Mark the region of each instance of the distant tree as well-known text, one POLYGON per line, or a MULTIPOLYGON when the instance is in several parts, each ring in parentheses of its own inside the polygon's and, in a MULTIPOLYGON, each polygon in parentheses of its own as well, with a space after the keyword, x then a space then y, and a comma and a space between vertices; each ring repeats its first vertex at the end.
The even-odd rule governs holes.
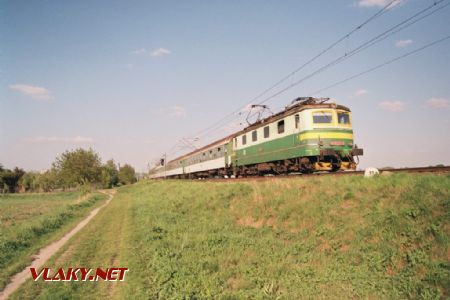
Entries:
POLYGON ((117 186, 119 182, 119 172, 113 160, 109 160, 102 166, 101 171, 101 183, 103 188, 112 188, 113 186, 117 186))
POLYGON ((3 180, 3 176, 4 168, 2 164, 0 164, 0 193, 3 193, 6 188, 3 180))
POLYGON ((12 171, 8 169, 3 169, 1 173, 1 177, 2 179, 3 185, 6 189, 7 192, 12 193, 18 191, 18 185, 19 181, 24 174, 26 174, 24 170, 17 167, 12 170, 12 171))
POLYGON ((62 182, 57 171, 53 168, 41 174, 40 173, 37 179, 37 183, 39 187, 40 190, 44 192, 50 192, 62 187, 62 182))
POLYGON ((127 164, 123 165, 125 166, 120 167, 119 172, 119 180, 121 184, 129 184, 134 183, 137 181, 135 171, 135 169, 131 166, 127 164))
POLYGON ((42 175, 37 172, 34 172, 30 171, 25 173, 20 180, 19 184, 21 185, 23 191, 27 192, 28 191, 38 191, 39 189, 39 176, 42 175))
POLYGON ((62 182, 64 187, 74 187, 82 185, 95 183, 100 181, 101 173, 101 161, 99 155, 91 149, 87 150, 81 148, 71 151, 67 151, 57 157, 53 165, 54 170, 58 173, 58 177, 62 182))

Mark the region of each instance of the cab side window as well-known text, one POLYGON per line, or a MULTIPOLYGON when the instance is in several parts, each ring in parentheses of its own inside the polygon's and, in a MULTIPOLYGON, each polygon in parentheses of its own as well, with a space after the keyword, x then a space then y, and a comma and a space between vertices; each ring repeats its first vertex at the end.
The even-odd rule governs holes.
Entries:
POLYGON ((265 126, 267 127, 264 127, 264 138, 269 138, 270 131, 269 126, 265 126))
POLYGON ((280 134, 284 133, 285 129, 285 122, 286 121, 282 120, 278 122, 277 125, 277 129, 279 134, 280 134))

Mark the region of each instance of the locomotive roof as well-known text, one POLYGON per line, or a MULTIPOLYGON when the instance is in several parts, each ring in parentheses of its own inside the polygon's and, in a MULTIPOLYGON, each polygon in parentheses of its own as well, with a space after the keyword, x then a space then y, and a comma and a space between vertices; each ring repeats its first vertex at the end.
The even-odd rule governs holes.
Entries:
POLYGON ((251 131, 264 125, 267 123, 273 122, 298 112, 309 109, 326 108, 340 109, 351 112, 348 107, 334 103, 320 103, 318 104, 314 103, 306 104, 298 103, 298 104, 287 106, 284 110, 256 122, 239 131, 225 137, 186 154, 176 158, 166 163, 175 162, 195 154, 200 153, 204 151, 224 144, 235 137, 247 132, 251 131))
POLYGON ((345 106, 332 103, 322 103, 320 104, 308 104, 304 105, 300 104, 288 107, 284 110, 278 113, 271 116, 265 118, 248 126, 242 130, 234 134, 236 136, 241 134, 258 128, 267 123, 273 122, 298 112, 309 109, 328 108, 339 109, 351 112, 349 108, 345 106))

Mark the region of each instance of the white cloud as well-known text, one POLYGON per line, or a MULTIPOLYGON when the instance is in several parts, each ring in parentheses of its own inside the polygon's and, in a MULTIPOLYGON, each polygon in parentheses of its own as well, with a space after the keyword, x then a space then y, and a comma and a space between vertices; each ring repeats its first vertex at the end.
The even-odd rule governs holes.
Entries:
POLYGON ((396 41, 395 46, 395 47, 400 48, 405 47, 413 43, 413 40, 409 39, 405 39, 407 40, 400 40, 396 41))
POLYGON ((364 95, 368 93, 369 92, 365 89, 358 89, 360 90, 356 90, 354 93, 354 97, 359 97, 364 95))
POLYGON ((364 7, 369 7, 378 6, 382 7, 388 4, 388 0, 360 0, 358 3, 359 6, 364 7))
POLYGON ((171 52, 170 50, 163 48, 159 48, 157 49, 153 49, 155 50, 151 51, 150 55, 154 57, 159 57, 161 56, 170 54, 171 52))
POLYGON ((159 57, 170 54, 171 52, 171 51, 165 48, 159 48, 151 50, 151 51, 144 48, 139 48, 141 49, 138 49, 131 51, 131 54, 138 55, 145 55, 150 54, 150 56, 155 57, 159 57))
POLYGON ((186 116, 186 109, 184 107, 178 106, 173 106, 168 108, 168 114, 169 116, 178 118, 186 116))
POLYGON ((47 101, 48 101, 54 98, 53 97, 50 92, 50 91, 45 88, 42 87, 23 84, 16 84, 12 85, 9 85, 9 88, 13 90, 17 91, 32 98, 36 100, 47 101))
POLYGON ((405 103, 401 101, 386 101, 379 103, 379 107, 384 110, 394 112, 404 111, 405 103))
POLYGON ((93 143, 95 139, 88 137, 78 136, 72 137, 68 137, 46 136, 36 136, 38 137, 34 137, 25 139, 26 142, 35 143, 57 143, 78 144, 86 144, 93 143))
POLYGON ((139 48, 141 49, 137 49, 130 52, 133 54, 140 55, 140 54, 144 54, 148 51, 144 48, 139 48))
MULTIPOLYGON (((390 1, 391 0, 359 0, 358 2, 358 6, 363 7, 383 7, 387 5, 390 1)), ((396 0, 398 1, 394 1, 389 8, 392 8, 404 2, 406 0, 396 0)))
MULTIPOLYGON (((358 2, 358 6, 363 7, 384 7, 391 1, 389 0, 359 0, 358 2)), ((389 9, 391 9, 396 6, 406 1, 404 0, 396 0, 398 1, 394 1, 389 7, 389 9)))
POLYGON ((431 98, 426 101, 426 105, 431 108, 438 108, 436 109, 445 108, 450 108, 450 100, 445 98, 438 98, 435 97, 431 98))

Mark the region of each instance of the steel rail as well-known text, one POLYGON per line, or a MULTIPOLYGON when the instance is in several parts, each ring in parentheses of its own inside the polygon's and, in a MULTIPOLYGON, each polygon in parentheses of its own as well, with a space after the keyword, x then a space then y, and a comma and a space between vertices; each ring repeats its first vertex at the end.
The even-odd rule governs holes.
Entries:
MULTIPOLYGON (((176 179, 179 180, 183 180, 194 181, 199 180, 203 181, 220 182, 252 181, 263 181, 275 179, 284 179, 306 177, 333 176, 344 176, 363 175, 365 171, 361 170, 356 171, 348 171, 326 172, 318 172, 306 174, 298 173, 285 174, 279 175, 257 176, 250 176, 234 178, 215 178, 193 179, 176 179)), ((384 172, 397 173, 444 173, 450 172, 450 166, 445 166, 441 167, 421 167, 399 168, 379 169, 380 174, 384 172)), ((158 180, 165 180, 163 179, 155 179, 158 180)))

